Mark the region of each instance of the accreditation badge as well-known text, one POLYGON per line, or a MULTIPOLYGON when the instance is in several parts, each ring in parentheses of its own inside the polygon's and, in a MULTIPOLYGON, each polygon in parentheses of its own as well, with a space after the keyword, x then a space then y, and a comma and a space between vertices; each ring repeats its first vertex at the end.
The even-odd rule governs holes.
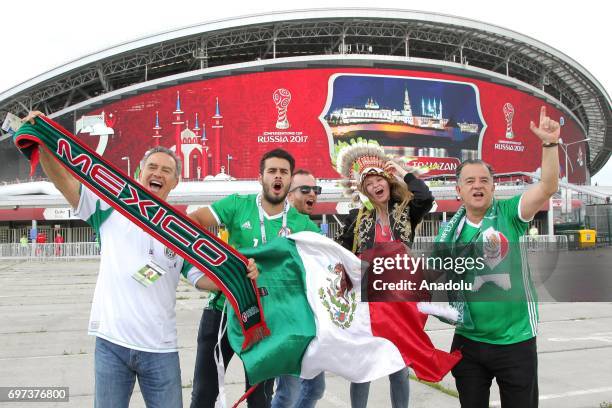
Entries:
POLYGON ((166 271, 152 260, 151 259, 148 263, 133 274, 132 277, 141 284, 146 287, 150 286, 154 283, 166 273, 166 271))

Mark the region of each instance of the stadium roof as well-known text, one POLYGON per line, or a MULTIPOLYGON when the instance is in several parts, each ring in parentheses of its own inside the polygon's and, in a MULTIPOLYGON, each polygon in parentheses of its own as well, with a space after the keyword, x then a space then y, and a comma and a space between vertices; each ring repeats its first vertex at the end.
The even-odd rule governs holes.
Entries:
POLYGON ((571 115, 580 123, 591 140, 589 144, 589 168, 592 175, 604 166, 612 152, 612 125, 611 100, 604 87, 581 65, 563 53, 532 38, 510 30, 473 20, 432 13, 401 10, 345 8, 336 9, 302 10, 250 16, 204 23, 145 37, 93 53, 39 75, 0 94, 0 118, 9 111, 22 116, 29 110, 41 110, 54 117, 78 109, 93 108, 109 101, 153 89, 198 79, 245 72, 303 67, 362 66, 427 70, 450 73, 487 80, 514 87, 544 99, 571 115))

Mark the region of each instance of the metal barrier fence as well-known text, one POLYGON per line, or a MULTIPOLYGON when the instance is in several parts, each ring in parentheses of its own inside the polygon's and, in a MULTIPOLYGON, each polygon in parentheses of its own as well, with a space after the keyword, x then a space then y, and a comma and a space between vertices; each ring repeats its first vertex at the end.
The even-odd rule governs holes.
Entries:
MULTIPOLYGON (((531 251, 543 252, 546 251, 568 251, 568 238, 564 235, 555 235, 551 236, 547 235, 525 235, 520 237, 519 242, 523 247, 531 251)), ((435 237, 431 236, 416 236, 411 249, 416 250, 431 248, 431 243, 434 242, 435 237)))
MULTIPOLYGON (((440 222, 437 220, 425 220, 419 224, 415 232, 417 236, 428 237, 435 237, 438 233, 440 222)), ((327 236, 332 239, 335 238, 340 228, 339 224, 331 221, 328 225, 328 229, 327 236)))
MULTIPOLYGON (((54 228, 50 226, 40 226, 37 230, 38 233, 44 233, 47 237, 48 242, 52 243, 54 240, 57 233, 60 233, 66 243, 77 243, 91 241, 93 242, 94 229, 90 227, 86 227, 54 228)), ((19 242, 22 236, 30 237, 31 229, 29 225, 28 227, 24 227, 8 229, 5 237, 0 237, 0 243, 9 242, 19 242)))
MULTIPOLYGON (((57 233, 61 234, 65 243, 71 243, 94 242, 94 230, 90 227, 73 227, 67 228, 63 227, 57 229, 50 226, 43 226, 38 228, 38 233, 46 233, 48 243, 53 243, 57 233)), ((14 228, 0 228, 0 244, 7 243, 18 243, 22 236, 30 237, 31 226, 26 227, 14 228)), ((417 236, 433 237, 437 235, 440 227, 440 220, 425 220, 420 223, 415 232, 417 236)), ((337 222, 329 222, 327 236, 333 240, 336 236, 340 227, 337 222)), ((544 231, 542 222, 538 219, 533 221, 540 232, 544 231)), ((218 227, 210 227, 209 229, 213 234, 217 233, 218 227)))
MULTIPOLYGON (((57 244, 53 243, 39 244, 24 244, 18 243, 0 244, 0 259, 36 261, 63 260, 92 259, 98 258, 100 254, 100 248, 98 242, 80 242, 76 243, 69 243, 57 244)), ((568 251, 568 240, 567 236, 561 235, 547 236, 549 235, 536 235, 532 236, 527 235, 520 237, 520 243, 525 246, 529 251, 568 251)), ((416 236, 411 249, 416 250, 431 248, 431 244, 434 240, 434 236, 416 236)), ((338 223, 330 223, 327 236, 333 239, 338 231, 339 227, 338 223)), ((212 228, 212 233, 216 233, 216 228, 212 228)))
POLYGON ((538 252, 541 251, 568 251, 568 237, 564 235, 555 235, 551 236, 547 235, 525 235, 520 238, 520 243, 526 245, 527 249, 538 252))
POLYGON ((0 244, 0 259, 36 261, 63 260, 94 259, 99 257, 100 253, 99 243, 93 242, 82 242, 80 243, 69 243, 57 244, 53 243, 41 244, 22 244, 18 243, 8 244, 0 244))

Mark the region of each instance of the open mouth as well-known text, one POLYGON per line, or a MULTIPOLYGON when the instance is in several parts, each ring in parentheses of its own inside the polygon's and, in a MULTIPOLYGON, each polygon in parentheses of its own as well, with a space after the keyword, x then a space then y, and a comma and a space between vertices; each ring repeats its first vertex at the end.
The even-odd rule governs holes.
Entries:
POLYGON ((282 182, 278 181, 277 181, 272 184, 272 188, 275 193, 281 193, 283 185, 282 182))
POLYGON ((476 198, 482 198, 484 197, 484 193, 482 192, 475 192, 474 194, 473 192, 473 197, 476 198))
POLYGON ((162 183, 158 181, 154 180, 153 180, 149 182, 149 189, 154 192, 156 192, 160 191, 162 187, 162 183))
POLYGON ((312 208, 314 205, 315 201, 313 199, 309 199, 305 201, 305 203, 308 208, 312 208))
POLYGON ((384 192, 384 190, 383 188, 379 188, 374 191, 374 195, 379 198, 383 196, 384 192))

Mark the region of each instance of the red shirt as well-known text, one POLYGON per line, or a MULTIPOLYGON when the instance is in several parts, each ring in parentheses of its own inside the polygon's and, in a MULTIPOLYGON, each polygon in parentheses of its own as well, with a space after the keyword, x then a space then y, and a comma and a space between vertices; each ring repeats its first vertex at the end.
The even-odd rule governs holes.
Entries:
POLYGON ((375 228, 375 243, 380 243, 391 242, 393 241, 391 231, 390 225, 387 225, 383 226, 379 223, 377 221, 375 228))

